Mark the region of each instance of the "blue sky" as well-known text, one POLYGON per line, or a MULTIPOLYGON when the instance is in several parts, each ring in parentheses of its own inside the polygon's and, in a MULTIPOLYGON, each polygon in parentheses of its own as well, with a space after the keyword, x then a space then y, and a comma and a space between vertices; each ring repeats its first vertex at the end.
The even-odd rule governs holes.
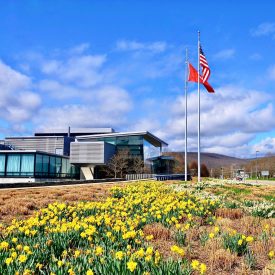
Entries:
MULTIPOLYGON (((0 18, 0 137, 11 135, 30 135, 36 130, 47 127, 77 126, 84 127, 112 127, 119 131, 142 130, 149 130, 169 143, 169 150, 184 150, 184 110, 183 97, 184 75, 184 51, 188 46, 191 63, 196 64, 197 31, 201 30, 201 41, 212 73, 209 81, 216 90, 216 94, 207 94, 202 88, 202 151, 230 154, 229 155, 247 157, 254 156, 257 149, 263 154, 275 152, 274 88, 275 80, 275 20, 274 16, 275 4, 269 1, 80 1, 1 1, 0 18)), ((196 151, 196 113, 196 85, 189 84, 189 137, 188 142, 190 151, 196 151)))

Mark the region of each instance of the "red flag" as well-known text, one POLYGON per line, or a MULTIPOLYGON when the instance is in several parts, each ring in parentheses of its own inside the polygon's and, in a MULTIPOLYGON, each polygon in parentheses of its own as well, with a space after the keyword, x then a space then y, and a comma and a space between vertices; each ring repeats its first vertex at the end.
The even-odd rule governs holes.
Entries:
MULTIPOLYGON (((189 70, 188 81, 193 82, 197 82, 198 80, 198 73, 196 69, 189 63, 188 62, 189 68, 189 70)), ((213 93, 215 92, 211 85, 206 81, 207 82, 203 82, 203 80, 201 76, 200 77, 200 83, 202 83, 209 93, 213 93)))

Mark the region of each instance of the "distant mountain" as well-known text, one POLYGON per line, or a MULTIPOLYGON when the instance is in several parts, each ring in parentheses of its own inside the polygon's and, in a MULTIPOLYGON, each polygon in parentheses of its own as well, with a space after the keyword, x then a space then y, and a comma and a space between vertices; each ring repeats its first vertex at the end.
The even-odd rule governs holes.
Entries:
MULTIPOLYGON (((245 159, 237 158, 225 155, 212 153, 201 153, 201 161, 202 165, 203 163, 209 168, 207 169, 213 168, 228 167, 232 165, 234 165, 236 169, 238 166, 241 167, 251 161, 251 159, 245 159)), ((188 152, 188 163, 190 163, 193 161, 197 161, 197 152, 188 152)), ((179 154, 183 155, 184 158, 184 152, 177 152, 179 154)), ((175 153, 177 153, 176 152, 172 152, 175 153)))

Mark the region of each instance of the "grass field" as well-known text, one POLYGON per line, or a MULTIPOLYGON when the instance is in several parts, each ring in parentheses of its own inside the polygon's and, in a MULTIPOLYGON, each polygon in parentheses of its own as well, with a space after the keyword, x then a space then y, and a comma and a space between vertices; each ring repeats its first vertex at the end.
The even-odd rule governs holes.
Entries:
POLYGON ((0 274, 145 274, 274 274, 275 270, 274 252, 275 248, 275 221, 274 186, 257 186, 238 184, 230 184, 225 181, 208 181, 202 184, 188 183, 177 181, 166 184, 152 181, 135 183, 136 184, 95 185, 72 187, 14 190, 0 191, 0 218, 2 222, 0 240, 0 274))

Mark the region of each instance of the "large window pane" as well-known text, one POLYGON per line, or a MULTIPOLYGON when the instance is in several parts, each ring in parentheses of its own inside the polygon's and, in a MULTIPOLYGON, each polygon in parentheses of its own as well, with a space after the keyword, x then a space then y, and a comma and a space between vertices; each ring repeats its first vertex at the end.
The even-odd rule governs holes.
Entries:
POLYGON ((60 174, 61 172, 61 158, 60 157, 56 157, 56 174, 60 174))
POLYGON ((54 176, 56 172, 56 169, 55 166, 56 168, 55 163, 55 157, 50 157, 50 172, 51 176, 54 176))
POLYGON ((4 176, 5 172, 5 161, 6 157, 5 154, 0 154, 0 175, 3 176, 4 176))
POLYGON ((20 155, 18 154, 8 154, 7 165, 7 175, 12 176, 19 176, 20 174, 20 155))
POLYGON ((36 157, 35 172, 36 170, 37 175, 43 175, 41 174, 43 171, 43 155, 37 154, 36 157))
POLYGON ((49 171, 49 159, 50 159, 48 155, 43 155, 43 175, 48 175, 49 171))
POLYGON ((32 176, 34 171, 34 155, 32 154, 23 154, 25 155, 21 155, 21 176, 32 176))
POLYGON ((129 136, 129 145, 143 145, 143 137, 141 136, 129 136))
POLYGON ((117 144, 118 145, 128 145, 129 143, 129 137, 127 136, 123 137, 117 137, 117 142, 116 140, 117 144))
POLYGON ((61 172, 64 177, 67 171, 67 160, 68 159, 62 158, 62 171, 61 172))

